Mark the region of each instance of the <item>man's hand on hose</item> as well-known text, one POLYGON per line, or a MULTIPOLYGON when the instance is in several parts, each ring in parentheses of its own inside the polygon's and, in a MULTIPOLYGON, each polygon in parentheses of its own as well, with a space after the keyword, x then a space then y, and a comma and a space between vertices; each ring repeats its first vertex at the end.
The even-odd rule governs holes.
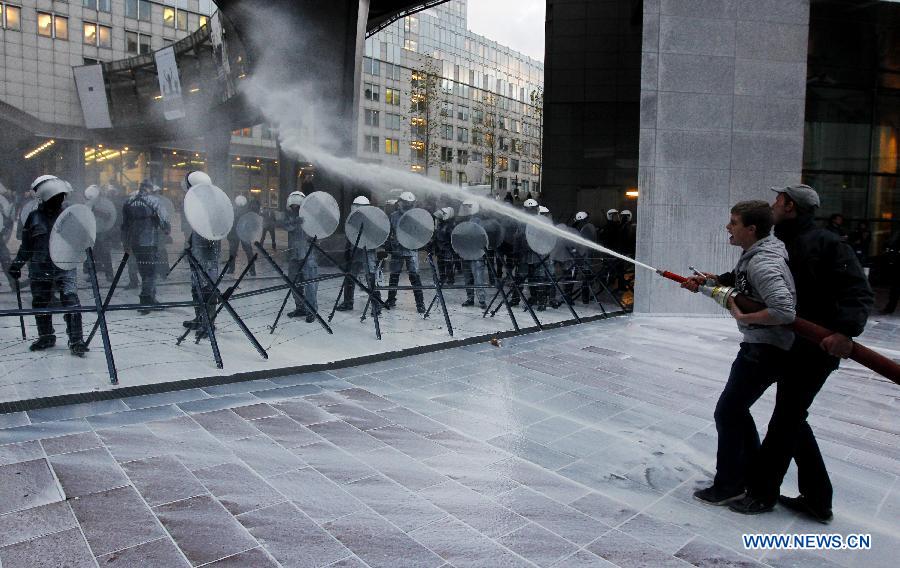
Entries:
POLYGON ((718 283, 718 279, 717 275, 709 273, 701 273, 701 275, 696 275, 689 277, 687 281, 681 284, 681 287, 687 289, 692 292, 696 293, 699 291, 699 287, 706 284, 708 280, 712 280, 718 283))
POLYGON ((853 341, 848 337, 839 333, 835 333, 824 338, 820 344, 820 348, 832 356, 842 358, 847 358, 851 354, 853 346, 853 341))

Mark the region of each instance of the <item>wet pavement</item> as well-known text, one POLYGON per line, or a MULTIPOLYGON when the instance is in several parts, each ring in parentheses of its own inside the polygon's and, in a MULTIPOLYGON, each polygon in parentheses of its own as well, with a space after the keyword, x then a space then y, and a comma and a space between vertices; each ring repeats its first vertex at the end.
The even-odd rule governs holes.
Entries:
MULTIPOLYGON (((0 567, 43 566, 341 566, 345 567, 540 566, 888 566, 900 544, 900 427, 897 420, 898 387, 849 362, 832 376, 812 409, 810 421, 817 434, 835 485, 835 521, 827 528, 780 508, 769 514, 747 518, 691 500, 692 490, 709 482, 716 452, 712 411, 737 348, 737 332, 729 319, 626 317, 504 340, 501 348, 483 344, 346 369, 0 415, 0 567), (742 533, 871 533, 871 551, 752 551, 742 548, 742 533)), ((898 358, 900 319, 873 320, 863 342, 898 358)), ((775 399, 770 391, 753 410, 762 430, 775 399)), ((782 490, 790 495, 797 490, 793 468, 782 490)))

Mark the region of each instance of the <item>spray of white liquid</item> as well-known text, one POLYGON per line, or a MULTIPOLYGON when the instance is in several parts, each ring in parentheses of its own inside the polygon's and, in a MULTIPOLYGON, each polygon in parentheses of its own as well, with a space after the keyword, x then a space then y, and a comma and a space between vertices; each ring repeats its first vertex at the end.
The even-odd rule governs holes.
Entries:
POLYGON ((389 198, 391 190, 399 189, 436 198, 443 196, 460 201, 472 200, 478 203, 481 209, 534 227, 557 238, 603 253, 655 272, 655 268, 555 226, 544 219, 490 198, 470 193, 461 188, 426 178, 418 174, 376 164, 358 162, 354 159, 338 156, 334 149, 335 145, 331 132, 357 132, 347 117, 335 116, 333 100, 328 98, 326 86, 317 84, 311 76, 287 77, 280 72, 285 66, 278 55, 287 51, 314 47, 305 45, 296 30, 283 29, 285 19, 279 18, 277 12, 264 15, 258 14, 257 32, 268 38, 281 37, 291 38, 288 46, 271 46, 247 82, 241 87, 249 100, 255 103, 269 122, 278 124, 281 147, 302 156, 322 170, 368 190, 383 200, 389 198))

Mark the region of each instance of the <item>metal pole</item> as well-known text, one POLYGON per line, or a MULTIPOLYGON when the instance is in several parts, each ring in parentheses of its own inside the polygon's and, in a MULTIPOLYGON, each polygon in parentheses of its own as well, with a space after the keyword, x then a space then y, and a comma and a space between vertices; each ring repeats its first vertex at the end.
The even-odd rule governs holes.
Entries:
POLYGON ((91 285, 96 308, 98 321, 100 326, 102 340, 111 384, 118 385, 118 380, 117 371, 112 353, 104 310, 101 300, 99 285, 97 279, 95 265, 92 249, 90 246, 87 250, 87 257, 89 265, 89 275, 91 279, 91 285))
MULTIPOLYGON (((288 291, 281 305, 274 322, 270 327, 270 334, 273 334, 292 294, 293 287, 288 290, 288 291)), ((300 264, 297 275, 293 281, 295 288, 302 280, 302 272, 309 257, 313 250, 313 246, 309 246, 308 250, 300 264)), ((301 295, 308 307, 311 308, 304 296, 301 295)), ((316 242, 316 237, 314 237, 311 245, 316 242)))
POLYGON ((443 311, 448 332, 451 338, 454 334, 452 326, 445 302, 439 276, 433 260, 432 254, 428 253, 427 258, 430 266, 433 272, 433 282, 436 290, 436 294, 440 302, 443 311))
MULTIPOLYGON (((344 278, 339 289, 339 293, 335 301, 332 309, 328 317, 328 321, 331 322, 336 311, 339 303, 343 294, 344 286, 349 278, 348 279, 348 274, 353 265, 353 260, 358 248, 359 241, 363 231, 363 223, 360 228, 351 251, 350 258, 345 266, 344 273, 344 278)), ((368 260, 367 256, 364 256, 364 263, 368 260)), ((353 302, 353 298, 349 298, 349 302, 353 302)), ((345 302, 347 302, 348 298, 344 298, 345 302)))
POLYGON ((284 273, 280 267, 265 250, 259 242, 256 242, 255 245, 262 254, 265 259, 269 262, 279 275, 288 285, 292 292, 303 299, 304 302, 322 326, 329 334, 333 334, 332 330, 325 320, 315 311, 305 298, 301 295, 291 279, 286 275, 284 273))
MULTIPOLYGON (((20 311, 23 309, 22 304, 20 283, 18 279, 14 279, 15 287, 18 308, 20 311)), ((24 321, 24 316, 19 315, 19 320, 22 338, 23 340, 27 339, 24 321)))
MULTIPOLYGON (((497 287, 497 294, 501 294, 501 301, 506 307, 515 331, 519 331, 520 329, 511 307, 509 303, 501 282, 499 276, 498 277, 492 264, 488 264, 488 269, 494 278, 495 284, 497 287)), ((484 317, 490 307, 487 307, 483 316, 484 317)))
MULTIPOLYGON (((185 256, 188 250, 189 249, 184 249, 181 254, 175 262, 168 270, 166 274, 166 278, 168 277, 175 268, 181 261, 185 256)), ((129 254, 126 251, 125 255, 129 254)))
POLYGON ((562 297, 576 321, 576 322, 581 323, 581 319, 575 310, 570 301, 555 277, 550 271, 546 264, 547 256, 541 258, 541 264, 547 276, 557 291, 562 297))
POLYGON ((188 259, 189 265, 197 283, 197 294, 201 303, 200 308, 200 315, 202 323, 206 330, 210 343, 216 365, 220 370, 224 367, 214 330, 213 325, 209 316, 207 299, 203 292, 203 288, 200 284, 200 278, 198 273, 203 271, 198 265, 190 252, 186 250, 185 254, 188 259))
MULTIPOLYGON (((119 280, 127 263, 129 256, 128 252, 124 253, 116 272, 103 304, 103 311, 106 312, 108 308, 119 280)), ((99 318, 95 323, 90 333, 87 338, 85 343, 89 346, 99 326, 99 318)))

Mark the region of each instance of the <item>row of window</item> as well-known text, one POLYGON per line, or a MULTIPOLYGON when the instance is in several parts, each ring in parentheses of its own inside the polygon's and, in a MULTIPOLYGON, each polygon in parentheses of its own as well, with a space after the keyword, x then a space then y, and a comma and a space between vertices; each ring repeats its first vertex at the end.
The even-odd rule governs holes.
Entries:
MULTIPOLYGON (((364 83, 364 95, 365 99, 375 102, 381 102, 381 86, 376 84, 368 83, 364 83)), ((399 89, 388 87, 384 89, 384 100, 388 105, 399 106, 401 97, 399 89)))
MULTIPOLYGON (((368 153, 379 153, 380 151, 379 136, 364 136, 364 151, 368 153)), ((391 138, 384 138, 384 153, 390 155, 399 155, 399 147, 400 143, 399 139, 391 138)))
POLYGON ((382 76, 382 68, 384 68, 384 72, 383 76, 388 79, 397 81, 401 80, 401 66, 384 62, 367 57, 363 57, 363 73, 379 77, 382 76))
POLYGON ((0 14, 0 27, 10 30, 17 31, 21 31, 21 8, 18 6, 0 3, 0 10, 3 10, 0 14))

